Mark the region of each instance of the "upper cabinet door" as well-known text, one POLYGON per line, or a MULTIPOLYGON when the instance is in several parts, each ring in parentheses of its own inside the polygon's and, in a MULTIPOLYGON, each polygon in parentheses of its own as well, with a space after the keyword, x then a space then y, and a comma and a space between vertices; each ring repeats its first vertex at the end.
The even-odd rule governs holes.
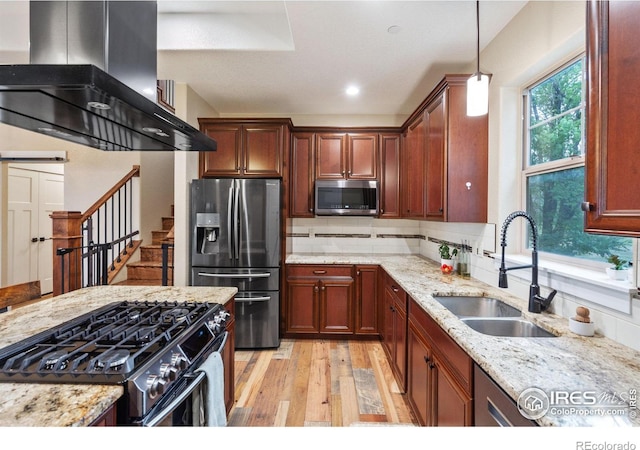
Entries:
POLYGON ((201 130, 217 142, 217 152, 200 152, 200 177, 226 177, 237 176, 250 178, 255 177, 281 177, 284 165, 285 149, 289 143, 290 122, 278 119, 239 119, 222 119, 204 118, 199 120, 201 130))
POLYGON ((346 134, 342 133, 320 133, 316 135, 316 179, 342 179, 346 177, 346 160, 344 155, 346 146, 346 134))
POLYGON ((378 133, 318 133, 316 137, 316 179, 350 179, 377 180, 379 155, 378 138, 378 133))
POLYGON ((430 220, 444 220, 445 166, 446 128, 445 99, 445 91, 428 106, 426 110, 426 182, 425 211, 426 217, 430 220))
POLYGON ((354 179, 373 180, 377 180, 378 164, 378 134, 352 134, 348 134, 347 169, 347 178, 354 179))
POLYGON ((237 176, 241 174, 241 161, 242 127, 239 125, 206 125, 200 128, 205 134, 215 140, 217 144, 217 150, 214 152, 200 152, 200 177, 209 176, 237 176))
POLYGON ((290 191, 289 217, 314 217, 314 175, 315 167, 314 165, 315 153, 314 147, 315 143, 313 133, 301 133, 293 132, 291 139, 291 154, 290 161, 291 172, 289 178, 290 191))
POLYGON ((640 147, 640 109, 637 104, 640 97, 640 45, 640 2, 625 2, 587 1, 587 117, 586 179, 585 218, 585 232, 640 237, 640 159, 637 152, 640 147))
POLYGON ((243 170, 245 175, 258 176, 279 176, 282 171, 282 160, 284 145, 284 126, 280 125, 253 125, 249 126, 244 126, 243 135, 243 170))

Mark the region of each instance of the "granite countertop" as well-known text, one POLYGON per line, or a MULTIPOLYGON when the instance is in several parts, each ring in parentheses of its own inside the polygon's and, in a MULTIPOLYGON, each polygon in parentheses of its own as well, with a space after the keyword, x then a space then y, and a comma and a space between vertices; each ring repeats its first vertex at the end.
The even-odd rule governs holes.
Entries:
POLYGON ((586 337, 579 336, 569 331, 567 319, 550 313, 535 314, 527 312, 527 300, 516 297, 503 290, 473 279, 463 279, 454 275, 442 275, 436 262, 414 255, 337 255, 294 254, 287 257, 286 264, 379 264, 477 363, 515 400, 527 388, 538 388, 547 393, 574 392, 595 394, 598 403, 591 410, 580 405, 577 410, 567 411, 572 405, 537 419, 538 424, 547 426, 640 426, 640 419, 635 408, 630 408, 628 400, 640 390, 640 352, 602 336, 586 337), (474 331, 432 297, 436 295, 482 295, 497 298, 523 311, 523 317, 554 333, 557 338, 514 338, 489 336, 474 331), (621 415, 611 414, 618 406, 622 406, 621 415))
MULTIPOLYGON (((4 347, 110 303, 120 301, 184 301, 218 303, 225 304, 235 296, 237 288, 211 287, 116 286, 98 286, 74 291, 0 314, 0 348, 4 347)), ((123 387, 118 385, 50 384, 0 383, 0 426, 85 426, 90 424, 112 405, 123 393, 123 387)))

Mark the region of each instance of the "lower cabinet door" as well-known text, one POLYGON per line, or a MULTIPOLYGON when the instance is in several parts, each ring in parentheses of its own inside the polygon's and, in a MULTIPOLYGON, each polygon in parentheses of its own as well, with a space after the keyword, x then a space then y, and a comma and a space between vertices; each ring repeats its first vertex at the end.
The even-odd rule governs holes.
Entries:
POLYGON ((353 279, 345 280, 341 280, 323 279, 320 283, 320 333, 326 333, 345 334, 343 333, 353 334, 354 330, 353 299, 352 289, 353 287, 353 279))
POLYGON ((286 331, 290 333, 298 333, 302 334, 317 333, 319 329, 319 320, 317 312, 317 301, 319 288, 317 284, 317 280, 303 280, 288 281, 287 293, 286 324, 286 331))
POLYGON ((435 409, 435 425, 440 426, 472 426, 472 398, 461 389, 453 379, 446 368, 442 366, 436 356, 434 373, 436 390, 435 409))
POLYGON ((433 386, 431 374, 433 364, 430 349, 421 337, 414 330, 410 322, 408 337, 408 359, 407 388, 408 398, 420 425, 424 426, 428 426, 432 425, 433 413, 432 408, 433 390, 433 386))

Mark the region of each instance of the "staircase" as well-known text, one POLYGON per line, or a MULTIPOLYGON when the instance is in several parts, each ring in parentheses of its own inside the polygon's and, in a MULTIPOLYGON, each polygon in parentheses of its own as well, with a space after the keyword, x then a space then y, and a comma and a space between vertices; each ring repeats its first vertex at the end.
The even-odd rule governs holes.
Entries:
MULTIPOLYGON (((152 231, 152 241, 150 245, 140 245, 140 260, 135 262, 130 262, 126 264, 127 270, 127 279, 114 284, 123 285, 145 285, 149 286, 162 285, 162 243, 173 243, 174 209, 173 204, 171 207, 171 216, 162 218, 162 230, 152 231)), ((168 285, 173 285, 173 248, 168 248, 168 285)))

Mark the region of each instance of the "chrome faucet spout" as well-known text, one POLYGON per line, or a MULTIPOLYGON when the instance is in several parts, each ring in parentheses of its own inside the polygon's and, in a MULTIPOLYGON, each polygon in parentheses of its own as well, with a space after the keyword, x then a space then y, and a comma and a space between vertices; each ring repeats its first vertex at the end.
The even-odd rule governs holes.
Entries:
POLYGON ((537 241, 538 234, 535 222, 529 214, 523 211, 517 211, 512 213, 506 218, 501 230, 501 239, 502 255, 499 273, 498 287, 503 288, 508 288, 507 271, 512 270, 528 268, 532 269, 531 282, 529 294, 528 312, 539 313, 547 309, 558 291, 553 290, 547 298, 541 296, 538 281, 538 264, 537 241), (531 228, 532 242, 532 264, 517 266, 507 268, 505 264, 506 233, 509 226, 516 217, 524 217, 529 223, 531 228))

